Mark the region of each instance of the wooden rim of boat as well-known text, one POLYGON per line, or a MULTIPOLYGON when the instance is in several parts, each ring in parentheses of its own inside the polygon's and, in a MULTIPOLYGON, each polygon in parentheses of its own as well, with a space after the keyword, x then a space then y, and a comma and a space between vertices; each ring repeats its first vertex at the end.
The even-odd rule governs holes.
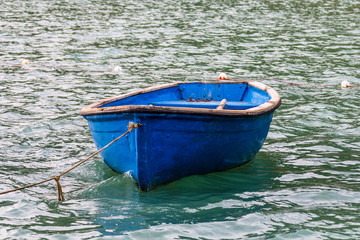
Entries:
POLYGON ((81 109, 80 114, 83 116, 120 113, 151 113, 174 114, 199 115, 216 116, 235 117, 250 116, 248 117, 262 115, 275 110, 281 105, 281 99, 279 94, 272 88, 262 83, 255 81, 208 81, 204 82, 179 82, 160 85, 147 88, 126 94, 105 99, 96 102, 92 104, 88 105, 81 109), (213 109, 182 107, 170 107, 147 105, 127 105, 107 107, 99 107, 109 103, 126 98, 162 89, 178 86, 182 84, 189 84, 187 83, 214 84, 228 83, 233 84, 246 84, 265 91, 270 95, 271 99, 264 103, 256 107, 244 110, 213 109))

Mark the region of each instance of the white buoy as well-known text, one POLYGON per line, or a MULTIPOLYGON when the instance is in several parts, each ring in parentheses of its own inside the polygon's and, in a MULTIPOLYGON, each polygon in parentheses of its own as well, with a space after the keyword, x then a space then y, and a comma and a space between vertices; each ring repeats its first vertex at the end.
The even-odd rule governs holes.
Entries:
POLYGON ((29 61, 27 60, 22 60, 21 65, 28 65, 29 63, 29 61))
POLYGON ((219 80, 225 80, 227 77, 225 73, 220 73, 219 78, 219 80))
POLYGON ((116 66, 113 68, 113 72, 122 72, 122 68, 120 66, 116 66))
POLYGON ((345 88, 350 87, 350 83, 346 80, 345 80, 341 82, 341 88, 345 88))

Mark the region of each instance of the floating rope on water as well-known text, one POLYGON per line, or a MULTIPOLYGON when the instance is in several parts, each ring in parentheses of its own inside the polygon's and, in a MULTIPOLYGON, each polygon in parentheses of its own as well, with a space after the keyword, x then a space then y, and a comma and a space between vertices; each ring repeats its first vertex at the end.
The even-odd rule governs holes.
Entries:
MULTIPOLYGON (((356 86, 350 85, 350 83, 346 80, 342 81, 341 84, 305 84, 289 82, 280 80, 273 79, 269 79, 267 80, 279 82, 284 84, 296 86, 313 87, 324 87, 335 86, 339 86, 342 88, 346 88, 350 87, 355 88, 359 88, 360 86, 356 86)), ((220 73, 219 77, 216 79, 221 80, 225 80, 244 81, 250 81, 246 79, 227 78, 226 74, 224 73, 220 73)), ((259 81, 257 80, 252 80, 255 81, 259 81)))
MULTIPOLYGON (((341 84, 306 84, 290 82, 280 80, 272 79, 267 79, 267 80, 279 82, 283 84, 295 86, 312 87, 320 87, 339 86, 342 88, 360 88, 360 86, 356 86, 352 85, 346 80, 342 81, 341 84)), ((115 66, 111 69, 104 70, 88 69, 78 68, 74 69, 58 66, 49 66, 43 65, 41 66, 53 68, 60 70, 70 71, 74 70, 79 71, 96 72, 113 73, 117 73, 121 74, 125 72, 123 70, 119 65, 115 66)), ((260 81, 258 80, 241 79, 235 78, 228 78, 226 74, 224 73, 220 73, 218 77, 219 78, 209 78, 211 79, 222 80, 243 81, 260 81)), ((18 63, 1 63, 7 65, 20 66, 24 66, 30 64, 29 60, 25 59, 18 63)), ((129 71, 133 74, 148 75, 156 75, 153 73, 139 72, 135 72, 129 71)))
POLYGON ((57 185, 58 193, 58 201, 64 201, 65 199, 63 195, 62 188, 60 182, 60 177, 64 175, 79 166, 93 157, 99 153, 104 150, 117 141, 133 130, 143 125, 139 123, 134 124, 133 122, 129 122, 128 129, 127 131, 109 143, 105 146, 94 153, 87 158, 83 160, 69 169, 63 172, 58 175, 42 181, 31 184, 25 186, 10 190, 2 192, 0 192, 0 196, 1 195, 17 191, 28 188, 48 182, 52 180, 55 180, 57 185))

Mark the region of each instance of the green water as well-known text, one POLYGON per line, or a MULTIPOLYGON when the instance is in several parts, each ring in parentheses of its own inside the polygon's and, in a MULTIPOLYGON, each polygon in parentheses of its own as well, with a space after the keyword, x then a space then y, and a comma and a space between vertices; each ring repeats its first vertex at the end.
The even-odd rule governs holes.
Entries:
POLYGON ((131 178, 114 173, 105 166, 99 157, 61 178, 66 201, 58 203, 55 182, 0 196, 0 239, 360 239, 360 109, 359 102, 360 88, 342 89, 338 86, 294 86, 283 82, 318 85, 339 84, 344 80, 360 87, 360 3, 355 0, 333 1, 300 0, 244 1, 183 1, 177 0, 113 1, 71 0, 67 1, 15 0, 1 0, 0 8, 0 192, 53 176, 92 154, 96 150, 85 121, 78 113, 82 107, 100 99, 163 83, 178 81, 209 80, 224 72, 231 78, 258 79, 276 89, 282 97, 283 105, 276 111, 266 143, 253 161, 244 166, 224 172, 185 178, 149 192, 139 192, 131 178), (123 72, 110 72, 116 66, 120 66, 123 72), (18 66, 24 58, 31 64, 18 66))

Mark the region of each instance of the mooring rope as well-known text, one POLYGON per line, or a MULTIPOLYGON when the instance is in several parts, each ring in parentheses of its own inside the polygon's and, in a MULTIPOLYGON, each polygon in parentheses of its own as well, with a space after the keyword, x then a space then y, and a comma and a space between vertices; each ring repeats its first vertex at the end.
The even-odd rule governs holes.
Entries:
MULTIPOLYGON (((324 87, 335 86, 339 86, 342 88, 359 88, 360 86, 349 85, 351 84, 346 80, 344 80, 340 83, 342 84, 306 84, 290 82, 274 79, 270 79, 263 79, 265 80, 279 82, 283 84, 295 86, 310 87, 324 87)), ((210 79, 222 80, 241 81, 262 81, 260 80, 253 80, 238 78, 228 78, 225 73, 219 73, 221 74, 217 77, 219 78, 212 78, 210 79)))
MULTIPOLYGON (((350 84, 347 80, 343 80, 340 84, 316 84, 296 83, 273 79, 262 79, 264 80, 275 81, 283 84, 301 87, 322 87, 339 86, 342 88, 360 88, 360 86, 355 86, 350 84)), ((56 66, 48 66, 43 64, 37 65, 39 66, 53 68, 55 69, 69 71, 75 71, 73 70, 79 71, 96 72, 113 73, 117 73, 121 74, 125 72, 123 70, 120 66, 116 66, 111 69, 103 69, 103 70, 79 68, 74 69, 66 67, 56 66)), ((254 80, 249 79, 235 78, 228 78, 225 73, 221 73, 217 78, 208 78, 205 80, 220 80, 243 81, 261 81, 260 79, 254 80)), ((20 66, 30 65, 30 61, 25 59, 20 62, 12 63, 0 62, 1 65, 20 66)), ((146 72, 135 72, 128 69, 126 71, 132 74, 147 75, 157 76, 157 74, 146 72)))
POLYGON ((45 183, 52 180, 55 180, 57 185, 58 193, 58 201, 64 201, 65 199, 63 195, 62 188, 60 182, 60 177, 64 175, 79 166, 93 157, 99 153, 104 150, 117 141, 133 130, 141 126, 143 126, 142 125, 138 123, 134 124, 133 122, 129 122, 128 129, 127 131, 109 143, 105 146, 94 153, 69 169, 57 175, 45 180, 27 185, 25 186, 10 190, 2 192, 0 192, 0 196, 1 195, 17 191, 28 188, 45 183))

